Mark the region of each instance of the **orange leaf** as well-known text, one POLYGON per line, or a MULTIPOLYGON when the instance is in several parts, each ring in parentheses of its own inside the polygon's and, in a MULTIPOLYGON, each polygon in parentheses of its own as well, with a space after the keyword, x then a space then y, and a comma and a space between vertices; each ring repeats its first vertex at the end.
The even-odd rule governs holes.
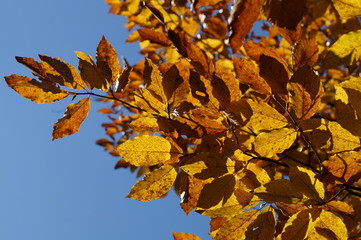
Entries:
POLYGON ((151 29, 143 28, 145 29, 141 29, 137 30, 141 38, 141 40, 148 40, 152 42, 153 43, 159 44, 163 46, 169 46, 171 45, 171 41, 168 39, 164 33, 158 32, 152 29, 151 29))
POLYGON ((97 58, 97 65, 100 71, 105 78, 108 83, 112 85, 116 83, 118 79, 121 70, 119 61, 115 50, 111 45, 105 38, 104 35, 98 45, 96 53, 97 53, 96 60, 97 58))
POLYGON ((30 79, 29 77, 14 75, 4 77, 9 87, 13 89, 22 96, 36 103, 48 103, 63 99, 68 96, 68 93, 64 90, 57 87, 55 83, 49 82, 47 81, 39 82, 34 79, 30 79))
POLYGON ((202 239, 197 236, 189 233, 182 233, 172 232, 174 240, 200 240, 202 239))
POLYGON ((254 23, 258 18, 264 0, 235 0, 234 3, 233 10, 232 10, 229 22, 230 22, 231 33, 230 38, 230 45, 233 51, 234 52, 238 52, 246 36, 252 28, 254 23))
POLYGON ((304 66, 305 65, 307 65, 311 67, 317 62, 318 56, 318 49, 317 42, 315 38, 305 38, 295 45, 294 54, 294 69, 296 70, 304 66))
POLYGON ((85 99, 81 99, 78 103, 68 105, 67 109, 62 118, 58 120, 58 122, 54 124, 53 135, 53 140, 61 138, 75 133, 79 130, 80 126, 87 116, 90 109, 90 99, 88 98, 83 98, 85 99))

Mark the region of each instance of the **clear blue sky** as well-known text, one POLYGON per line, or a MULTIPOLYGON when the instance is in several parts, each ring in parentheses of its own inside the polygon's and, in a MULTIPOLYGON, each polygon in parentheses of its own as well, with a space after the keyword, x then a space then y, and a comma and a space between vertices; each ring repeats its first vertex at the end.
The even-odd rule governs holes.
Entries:
MULTIPOLYGON (((0 239, 9 240, 79 240, 83 239, 92 240, 107 239, 105 240, 172 239, 171 232, 189 232, 197 235, 204 239, 211 239, 207 234, 209 229, 208 218, 194 213, 187 217, 179 208, 179 200, 172 191, 167 198, 144 203, 124 197, 137 179, 126 170, 112 170, 117 159, 103 152, 102 148, 95 145, 95 141, 104 136, 103 130, 99 125, 107 119, 96 112, 101 104, 93 104, 90 115, 77 134, 57 141, 51 142, 52 125, 61 117, 70 99, 58 103, 37 105, 19 96, 2 81, 0 83, 0 102, 1 110, 0 127, 1 131, 0 140, 0 239)), ((14 56, 20 56, 37 58, 37 54, 44 54, 60 58, 75 66, 77 62, 74 50, 82 51, 94 56, 97 44, 104 34, 119 53, 133 63, 138 59, 138 45, 125 44, 127 33, 123 27, 124 19, 107 13, 109 7, 101 0, 31 0, 18 0, 16 1, 3 1, 0 10, 0 76, 15 74, 30 76, 30 72, 15 61, 14 56)))

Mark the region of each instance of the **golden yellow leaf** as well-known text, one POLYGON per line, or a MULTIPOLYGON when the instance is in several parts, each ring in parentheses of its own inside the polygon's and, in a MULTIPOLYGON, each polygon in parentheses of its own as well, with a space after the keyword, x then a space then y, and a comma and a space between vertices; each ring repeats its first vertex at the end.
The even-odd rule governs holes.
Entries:
POLYGON ((277 239, 284 240, 302 240, 306 238, 309 231, 311 230, 312 226, 311 213, 307 210, 303 210, 291 216, 287 221, 284 227, 282 232, 277 238, 277 239))
POLYGON ((284 127, 288 124, 288 121, 286 117, 281 114, 274 108, 264 102, 258 102, 258 103, 252 100, 247 100, 247 104, 248 103, 250 107, 250 111, 249 115, 251 115, 250 119, 246 122, 246 127, 251 128, 254 132, 258 133, 260 131, 267 131, 277 129, 284 127))
POLYGON ((174 240, 200 240, 202 239, 197 236, 189 233, 182 233, 172 232, 172 233, 174 240))
POLYGON ((336 100, 341 100, 343 103, 351 105, 353 109, 357 112, 357 114, 361 115, 361 105, 359 101, 360 101, 361 95, 361 77, 356 77, 350 76, 350 79, 341 83, 340 84, 335 86, 336 90, 336 97, 335 95, 336 100), (341 92, 342 87, 342 93, 338 93, 341 92))
POLYGON ((47 75, 57 83, 63 86, 73 89, 84 89, 85 85, 78 72, 76 68, 63 61, 58 58, 52 58, 48 56, 44 55, 39 55, 39 56, 41 60, 41 64, 43 68, 47 75))
POLYGON ((345 202, 341 201, 333 200, 335 201, 328 202, 326 205, 333 211, 337 211, 345 213, 352 215, 355 212, 352 206, 345 202))
POLYGON ((24 76, 19 76, 14 74, 10 76, 5 76, 6 84, 13 89, 19 94, 24 97, 36 103, 48 103, 63 99, 68 96, 68 93, 64 90, 57 87, 55 83, 45 81, 41 82, 24 76))
POLYGON ((330 131, 331 135, 330 147, 330 151, 335 152, 340 152, 344 151, 353 150, 360 147, 361 146, 360 142, 360 138, 351 134, 348 130, 344 129, 339 123, 330 121, 329 123, 328 121, 328 130, 330 131))
POLYGON ((296 71, 292 77, 287 85, 288 90, 290 93, 290 99, 291 106, 295 112, 297 119, 308 119, 318 112, 323 92, 323 87, 318 76, 312 68, 307 65, 296 71))
POLYGON ((324 60, 326 67, 335 67, 341 65, 351 65, 355 63, 361 59, 361 43, 359 40, 361 37, 361 30, 357 30, 359 31, 350 32, 341 36, 330 48, 324 60))
POLYGON ((271 179, 267 172, 264 168, 259 167, 257 164, 251 162, 249 163, 248 163, 246 168, 254 174, 258 182, 262 185, 264 185, 270 182, 271 180, 271 179))
POLYGON ((79 60, 79 64, 78 67, 80 71, 80 74, 83 80, 88 84, 90 88, 96 88, 103 91, 107 91, 109 88, 109 86, 106 80, 99 69, 94 62, 91 56, 87 55, 84 53, 77 51, 76 52, 77 56, 79 60))
POLYGON ((53 136, 52 140, 58 139, 75 133, 79 130, 80 126, 82 123, 86 118, 90 109, 90 99, 88 98, 84 98, 80 100, 79 99, 78 103, 75 103, 68 105, 66 112, 65 112, 63 117, 58 120, 57 123, 54 124, 53 129, 53 136))
POLYGON ((308 197, 311 200, 315 202, 320 202, 324 199, 325 189, 325 188, 322 182, 317 179, 314 172, 310 170, 303 167, 291 167, 289 175, 292 185, 296 190, 302 193, 308 197))
POLYGON ((146 89, 140 89, 133 92, 136 105, 138 107, 144 110, 149 113, 154 114, 161 115, 167 117, 168 117, 166 112, 166 104, 164 103, 158 98, 152 94, 153 93, 146 89))
POLYGON ((119 75, 121 71, 120 64, 115 50, 111 45, 105 38, 104 36, 103 36, 97 47, 96 53, 97 65, 97 66, 104 77, 109 84, 113 85, 117 82, 119 75))
POLYGON ((229 219, 219 230, 214 238, 214 240, 240 240, 245 239, 245 232, 246 232, 248 228, 258 216, 259 212, 258 210, 249 210, 251 211, 242 212, 229 219))
POLYGON ((169 160, 171 156, 170 152, 171 148, 171 144, 165 139, 161 137, 155 136, 142 135, 136 137, 132 140, 129 140, 119 145, 116 150, 124 160, 135 166, 150 166, 158 164, 163 162, 169 160))
POLYGON ((283 129, 273 130, 269 132, 263 132, 257 135, 253 144, 254 150, 259 156, 266 157, 271 157, 277 153, 281 153, 285 150, 291 147, 295 140, 297 136, 297 132, 292 128, 281 128, 283 129))
POLYGON ((357 0, 332 0, 334 6, 342 18, 347 19, 349 18, 361 16, 361 2, 357 0))
POLYGON ((324 228, 326 230, 325 233, 331 237, 331 239, 347 240, 348 238, 348 232, 346 227, 345 224, 342 219, 335 214, 333 213, 328 211, 322 210, 320 216, 316 219, 315 224, 315 228, 321 228, 321 232, 324 228), (332 233, 328 232, 331 231, 332 233))
POLYGON ((274 180, 264 185, 259 187, 254 190, 254 194, 258 196, 268 203, 282 202, 291 204, 292 203, 297 203, 303 198, 301 193, 295 190, 293 186, 289 180, 285 179, 280 179, 278 180, 274 180))
POLYGON ((144 80, 145 88, 158 98, 160 100, 164 103, 168 102, 167 101, 166 95, 165 95, 162 83, 162 77, 159 70, 157 66, 153 64, 151 60, 147 58, 145 62, 145 66, 143 76, 144 80))
POLYGON ((358 178, 361 172, 361 154, 360 152, 350 151, 351 152, 347 152, 336 154, 332 156, 327 160, 322 163, 325 168, 332 174, 336 177, 339 178, 343 179, 343 181, 348 182, 352 176, 355 181, 358 178))
POLYGON ((166 194, 170 190, 173 185, 177 175, 177 172, 172 165, 163 165, 162 167, 147 174, 141 181, 137 181, 135 185, 132 188, 130 192, 126 197, 141 201, 148 201, 159 198, 166 194))
POLYGON ((151 132, 156 133, 154 132, 159 132, 159 125, 156 118, 150 117, 143 117, 135 120, 130 123, 129 126, 133 131, 142 133, 147 132, 151 132))
POLYGON ((202 153, 197 153, 186 156, 182 160, 181 168, 188 174, 200 179, 215 178, 220 177, 225 174, 230 173, 234 173, 235 169, 235 162, 229 158, 224 154, 213 153, 209 152, 202 153))

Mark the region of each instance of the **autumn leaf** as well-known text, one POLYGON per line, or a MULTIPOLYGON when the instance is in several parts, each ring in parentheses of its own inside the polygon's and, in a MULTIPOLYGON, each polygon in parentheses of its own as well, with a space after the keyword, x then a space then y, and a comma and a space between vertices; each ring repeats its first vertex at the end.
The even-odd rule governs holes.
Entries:
POLYGON ((343 221, 340 217, 333 213, 328 211, 322 210, 321 214, 320 214, 319 218, 316 219, 315 224, 316 231, 321 232, 323 236, 328 236, 328 239, 348 239, 348 234, 347 229, 343 221))
POLYGON ((314 38, 305 38, 295 45, 295 46, 293 54, 294 60, 294 69, 296 70, 306 65, 312 67, 315 65, 318 59, 318 51, 317 40, 314 38))
POLYGON ((264 0, 247 0, 243 1, 239 0, 235 0, 229 21, 229 25, 231 30, 231 34, 229 39, 230 45, 233 51, 233 52, 237 53, 242 44, 246 37, 246 36, 251 30, 254 23, 258 18, 264 0))
POLYGON ((297 132, 293 129, 287 128, 283 128, 278 130, 274 130, 270 132, 263 132, 256 136, 255 140, 253 143, 254 150, 259 156, 266 157, 271 157, 276 154, 280 153, 289 148, 290 148, 296 139, 297 135, 297 132), (278 140, 282 139, 282 141, 278 140))
POLYGON ((361 16, 361 2, 353 0, 332 0, 334 6, 342 18, 347 19, 349 18, 361 16))
POLYGON ((73 89, 84 89, 85 85, 78 72, 76 68, 63 61, 58 58, 52 58, 48 56, 44 55, 39 55, 39 56, 41 60, 41 65, 47 76, 54 80, 54 81, 62 86, 64 86, 73 89))
POLYGON ((25 76, 19 76, 14 74, 5 78, 7 85, 13 89, 22 96, 36 103, 50 103, 56 101, 61 100, 67 97, 68 93, 64 90, 57 87, 54 83, 45 81, 41 82, 38 81, 25 76))
POLYGON ((242 212, 229 219, 219 230, 214 238, 214 240, 219 240, 244 239, 244 235, 248 228, 258 216, 258 210, 249 210, 251 211, 242 212))
POLYGON ((156 31, 152 29, 148 29, 145 28, 137 30, 142 40, 148 40, 154 43, 156 43, 164 46, 168 46, 172 43, 171 42, 166 36, 166 35, 161 32, 156 31))
POLYGON ((318 76, 316 74, 312 68, 308 66, 304 66, 296 71, 288 83, 287 87, 290 93, 290 97, 289 99, 292 108, 295 112, 297 119, 308 119, 318 112, 323 92, 323 88, 318 76))
POLYGON ((65 112, 63 117, 59 119, 57 123, 54 124, 53 131, 53 140, 61 138, 75 133, 79 130, 80 126, 87 116, 90 109, 90 99, 88 98, 84 98, 75 103, 68 105, 66 112, 65 112))
POLYGON ((109 84, 114 85, 117 81, 121 70, 119 61, 115 50, 111 45, 105 38, 104 35, 98 45, 96 53, 97 65, 101 73, 109 84))
POLYGON ((291 167, 289 175, 291 182, 295 189, 307 196, 308 198, 314 202, 321 202, 324 197, 325 191, 323 183, 319 181, 316 177, 314 172, 308 169, 301 167, 291 167))
POLYGON ((329 49, 326 56, 325 55, 324 61, 327 67, 332 68, 330 67, 335 67, 341 65, 351 65, 355 63, 361 59, 361 53, 360 48, 361 50, 360 42, 357 40, 360 39, 361 34, 361 30, 357 30, 359 31, 350 32, 341 36, 329 49))
POLYGON ((200 240, 202 239, 197 236, 189 233, 184 233, 172 232, 172 233, 174 240, 200 240))
POLYGON ((146 89, 149 91, 156 97, 164 103, 168 102, 167 101, 162 84, 162 77, 157 66, 153 64, 151 60, 146 58, 145 65, 143 76, 145 84, 146 89))
POLYGON ((261 214, 259 214, 257 218, 254 221, 248 228, 248 229, 245 234, 246 238, 246 239, 259 240, 272 240, 274 239, 276 220, 273 211, 271 207, 266 207, 261 214))
POLYGON ((90 88, 94 88, 94 87, 100 90, 104 90, 105 91, 109 89, 109 86, 101 71, 100 70, 94 62, 91 56, 87 55, 84 53, 77 51, 76 52, 77 56, 79 60, 79 64, 78 67, 80 71, 81 78, 88 84, 90 88))
POLYGON ((289 218, 284 227, 282 232, 278 237, 277 239, 283 240, 287 240, 291 239, 296 240, 301 240, 305 239, 312 226, 311 213, 307 210, 302 210, 289 218))
POLYGON ((161 137, 155 136, 142 135, 137 137, 132 140, 129 140, 119 145, 116 150, 123 158, 126 161, 133 165, 138 166, 150 166, 158 164, 170 159, 171 155, 170 153, 171 145, 167 140, 161 137))
POLYGON ((149 173, 145 176, 143 180, 137 182, 132 188, 130 192, 126 197, 141 201, 148 201, 159 198, 166 194, 172 187, 177 175, 177 173, 173 166, 169 165, 165 165, 160 168, 149 173))

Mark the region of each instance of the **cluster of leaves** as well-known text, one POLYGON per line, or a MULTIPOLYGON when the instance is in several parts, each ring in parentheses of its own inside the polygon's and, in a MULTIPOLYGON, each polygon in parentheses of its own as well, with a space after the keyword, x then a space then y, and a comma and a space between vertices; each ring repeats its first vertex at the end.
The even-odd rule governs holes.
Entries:
MULTIPOLYGON (((69 96, 87 96, 68 106, 64 116, 54 125, 53 140, 77 132, 90 109, 90 96, 94 96, 111 106, 100 110, 101 114, 107 114, 111 122, 103 124, 108 137, 96 141, 114 156, 121 157, 115 168, 129 168, 143 178, 134 185, 127 197, 142 201, 148 201, 162 197, 173 187, 181 199, 181 207, 187 214, 194 210, 211 218, 210 235, 215 239, 359 239, 361 219, 361 106, 360 30, 361 2, 350 0, 234 0, 191 0, 145 0, 107 0, 111 13, 127 17, 128 42, 139 42, 145 59, 131 67, 125 60, 122 68, 116 52, 104 37, 97 47, 96 62, 88 55, 77 51, 80 75, 75 68, 57 58, 40 55, 40 63, 30 58, 17 57, 18 61, 28 67, 38 79, 14 75, 5 77, 7 84, 21 95, 37 103, 53 102, 69 96), (254 25, 259 26, 263 33, 254 30, 254 25)), ((200 239, 189 233, 173 233, 174 239, 200 239)))

